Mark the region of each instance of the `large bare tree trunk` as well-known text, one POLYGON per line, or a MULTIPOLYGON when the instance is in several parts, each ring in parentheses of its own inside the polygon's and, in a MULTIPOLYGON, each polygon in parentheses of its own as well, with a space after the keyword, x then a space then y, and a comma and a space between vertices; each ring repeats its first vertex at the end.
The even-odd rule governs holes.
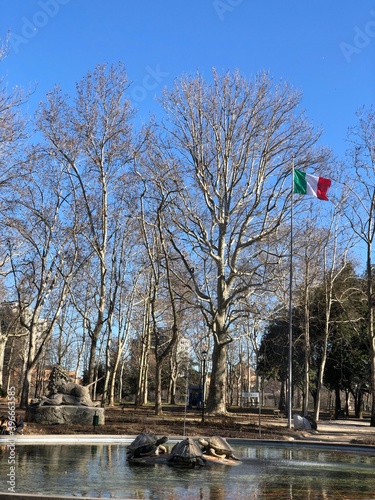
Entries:
POLYGON ((227 411, 226 409, 227 393, 227 381, 226 377, 227 363, 227 345, 224 343, 220 343, 216 342, 213 347, 212 360, 212 367, 216 368, 212 369, 207 402, 207 411, 217 414, 225 415, 227 411))
POLYGON ((0 385, 3 389, 7 386, 4 383, 3 376, 4 358, 5 352, 5 348, 7 343, 8 337, 7 335, 0 334, 0 385))

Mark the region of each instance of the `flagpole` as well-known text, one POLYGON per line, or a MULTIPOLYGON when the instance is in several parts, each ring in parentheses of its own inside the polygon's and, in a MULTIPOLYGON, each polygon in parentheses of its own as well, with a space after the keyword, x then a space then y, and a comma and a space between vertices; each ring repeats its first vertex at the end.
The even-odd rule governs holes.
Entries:
POLYGON ((288 399, 288 428, 291 429, 292 425, 292 356, 292 317, 293 313, 292 306, 292 296, 293 274, 293 217, 294 195, 294 156, 292 159, 292 175, 291 210, 290 235, 290 258, 289 281, 289 338, 288 361, 288 385, 287 389, 288 399))

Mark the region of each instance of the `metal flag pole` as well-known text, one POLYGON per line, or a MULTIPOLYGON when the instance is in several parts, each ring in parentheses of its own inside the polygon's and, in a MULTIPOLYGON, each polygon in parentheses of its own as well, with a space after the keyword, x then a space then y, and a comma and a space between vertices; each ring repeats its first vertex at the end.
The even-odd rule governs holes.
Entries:
POLYGON ((289 338, 288 361, 288 382, 287 386, 288 402, 288 408, 287 412, 288 416, 288 428, 291 429, 292 425, 292 356, 292 346, 293 342, 292 333, 292 326, 293 328, 292 319, 293 314, 292 305, 292 296, 293 274, 293 217, 294 195, 294 156, 292 162, 292 182, 291 205, 290 239, 290 259, 289 282, 289 338))

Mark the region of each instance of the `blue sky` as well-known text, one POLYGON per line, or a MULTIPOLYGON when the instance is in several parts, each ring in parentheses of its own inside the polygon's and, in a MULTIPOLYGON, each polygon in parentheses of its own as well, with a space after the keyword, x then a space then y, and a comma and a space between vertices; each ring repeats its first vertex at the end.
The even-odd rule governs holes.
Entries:
POLYGON ((373 0, 315 0, 311 2, 300 0, 193 0, 186 2, 175 0, 30 0, 2 0, 0 8, 0 38, 5 39, 8 30, 11 34, 9 55, 0 65, 2 75, 10 86, 37 87, 28 105, 30 113, 55 84, 60 84, 65 92, 74 93, 74 84, 98 64, 123 62, 132 84, 128 92, 142 119, 147 119, 149 113, 158 113, 158 106, 155 100, 165 86, 170 87, 176 77, 184 73, 193 74, 198 70, 209 78, 213 66, 221 72, 237 69, 248 78, 265 69, 277 80, 286 80, 303 92, 303 106, 313 123, 324 130, 322 143, 333 148, 335 154, 342 159, 347 145, 345 141, 348 126, 355 124, 355 111, 364 105, 368 106, 373 103, 375 90, 375 4, 373 0))

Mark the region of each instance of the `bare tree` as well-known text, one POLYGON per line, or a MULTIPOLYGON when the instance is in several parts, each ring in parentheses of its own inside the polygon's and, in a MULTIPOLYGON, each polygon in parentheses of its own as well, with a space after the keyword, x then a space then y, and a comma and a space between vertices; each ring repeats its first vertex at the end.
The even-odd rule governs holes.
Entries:
POLYGON ((76 310, 69 294, 57 321, 55 333, 51 341, 49 364, 58 364, 64 367, 68 371, 74 371, 76 374, 76 379, 79 378, 77 374, 79 370, 80 358, 81 357, 84 343, 84 332, 82 326, 82 321, 81 317, 76 310))
POLYGON ((323 257, 321 249, 323 247, 327 237, 327 234, 325 230, 317 231, 318 223, 318 213, 316 207, 313 208, 310 201, 308 213, 306 217, 298 221, 298 227, 295 231, 294 238, 293 264, 295 280, 294 281, 295 288, 299 292, 294 294, 294 305, 299 304, 302 317, 302 322, 301 327, 303 340, 299 341, 303 344, 304 359, 303 406, 302 410, 304 416, 308 416, 309 412, 310 378, 311 349, 310 330, 311 317, 310 304, 311 295, 314 288, 321 284, 321 270, 323 266, 323 257))
POLYGON ((121 187, 124 191, 127 187, 126 165, 135 156, 131 122, 133 114, 126 93, 128 82, 123 65, 109 67, 98 66, 76 85, 77 94, 73 104, 58 88, 49 94, 47 103, 43 104, 40 110, 38 124, 47 142, 47 152, 64 165, 66 173, 69 177, 75 202, 75 210, 81 219, 80 234, 81 249, 86 255, 87 269, 90 273, 91 278, 89 286, 91 294, 85 298, 91 301, 91 307, 80 307, 90 338, 89 383, 94 382, 94 377, 98 343, 108 317, 111 302, 108 293, 108 282, 110 274, 111 258, 110 240, 115 221, 118 216, 115 191, 121 187), (90 315, 86 317, 86 311, 90 311, 90 315))
MULTIPOLYGON (((7 367, 4 366, 5 358, 5 353, 6 347, 9 341, 13 344, 16 338, 20 339, 25 337, 27 333, 22 328, 20 324, 18 312, 17 303, 13 301, 3 301, 0 305, 0 313, 1 317, 0 330, 0 386, 3 388, 7 387, 5 375, 9 375, 11 367, 11 360, 7 359, 7 367)), ((4 299, 6 297, 8 292, 4 289, 2 291, 4 299)))
MULTIPOLYGON (((348 225, 342 223, 344 217, 342 207, 345 207, 345 201, 341 199, 333 211, 330 225, 321 244, 323 257, 324 297, 324 329, 322 341, 320 361, 318 367, 316 394, 314 405, 314 419, 318 422, 321 402, 321 393, 327 357, 329 343, 332 333, 332 324, 331 313, 334 302, 341 302, 340 298, 334 295, 334 288, 336 283, 345 272, 348 264, 348 255, 351 251, 353 242, 353 235, 348 235, 348 225)), ((354 291, 350 287, 345 290, 345 295, 350 294, 354 291)))
POLYGON ((135 282, 132 287, 128 290, 121 288, 116 315, 117 319, 118 331, 113 357, 113 363, 111 367, 110 377, 108 382, 109 386, 109 405, 113 406, 115 402, 115 387, 116 379, 120 365, 121 360, 126 346, 128 342, 132 325, 134 304, 137 288, 135 282))
MULTIPOLYGON (((19 174, 19 170, 14 166, 20 162, 21 149, 27 136, 26 131, 26 123, 20 111, 22 105, 27 100, 29 93, 25 93, 22 89, 17 87, 9 91, 6 83, 3 78, 0 78, 0 188, 9 185, 9 181, 19 174)), ((7 43, 0 45, 0 64, 7 54, 7 43)))
POLYGON ((139 347, 138 364, 138 370, 137 387, 135 401, 136 405, 143 405, 147 403, 148 399, 148 377, 150 370, 150 366, 149 362, 151 351, 151 306, 150 302, 151 284, 152 278, 147 276, 145 288, 144 292, 140 293, 142 301, 142 311, 138 314, 138 318, 136 331, 138 332, 137 339, 137 343, 139 347))
MULTIPOLYGON (((108 399, 110 405, 114 405, 115 389, 115 383, 121 357, 127 342, 132 322, 132 317, 137 288, 137 283, 140 273, 137 256, 139 245, 135 242, 136 236, 132 228, 136 219, 127 217, 127 221, 121 218, 117 219, 111 240, 112 253, 108 291, 109 296, 108 319, 107 323, 108 333, 106 341, 106 368, 103 399, 108 399), (116 337, 112 334, 117 331, 116 337)), ((124 213, 119 208, 118 213, 124 213)))
POLYGON ((68 292, 68 284, 74 274, 77 257, 77 250, 74 237, 74 221, 65 216, 71 211, 63 186, 61 171, 52 168, 49 163, 45 164, 39 156, 31 153, 29 160, 27 175, 22 176, 13 185, 12 198, 7 201, 6 212, 1 214, 8 230, 8 241, 9 255, 20 324, 28 333, 26 368, 20 405, 27 407, 32 374, 53 332, 68 292))
MULTIPOLYGON (((20 112, 21 106, 27 98, 21 88, 9 90, 6 83, 3 78, 0 78, 0 205, 6 210, 6 195, 7 189, 11 189, 11 184, 13 179, 17 178, 20 172, 16 165, 22 161, 22 148, 27 135, 25 121, 20 112)), ((2 319, 0 329, 0 385, 3 385, 3 366, 5 346, 11 333, 15 329, 9 327, 9 308, 6 306, 1 309, 0 315, 2 319)), ((6 230, 0 237, 0 275, 5 276, 9 271, 9 255, 7 249, 7 235, 6 230)), ((2 43, 0 39, 0 63, 7 56, 8 50, 7 40, 2 43)), ((7 295, 4 288, 3 295, 3 301, 7 301, 7 295)), ((13 310, 12 315, 15 323, 15 315, 13 310)))
POLYGON ((357 114, 359 124, 351 130, 349 134, 351 162, 350 166, 353 173, 352 179, 346 185, 349 195, 349 206, 346 214, 351 227, 356 236, 364 243, 366 254, 367 305, 368 311, 368 329, 371 358, 371 389, 372 397, 371 426, 375 426, 375 338, 374 319, 375 315, 374 288, 373 246, 375 234, 375 112, 374 108, 360 110, 357 114))
POLYGON ((168 245, 169 241, 164 212, 169 193, 165 193, 163 184, 155 182, 150 185, 153 187, 152 194, 148 196, 148 206, 152 205, 154 209, 148 210, 146 215, 144 199, 147 193, 146 182, 141 198, 141 224, 144 244, 147 252, 150 269, 150 318, 152 333, 153 347, 155 358, 155 383, 156 387, 155 404, 155 414, 162 414, 162 365, 167 360, 178 340, 181 317, 180 294, 178 289, 180 284, 174 276, 175 272, 172 264, 177 260, 173 258, 171 245, 168 245))
POLYGON ((171 91, 165 91, 162 102, 167 118, 159 149, 153 153, 155 163, 169 171, 174 184, 174 203, 168 204, 171 237, 189 276, 189 281, 182 279, 198 298, 209 332, 213 337, 212 370, 208 399, 208 410, 223 415, 226 411, 226 351, 237 321, 243 314, 240 304, 254 289, 263 287, 272 274, 269 270, 279 258, 271 253, 270 240, 278 241, 280 227, 289 211, 291 160, 294 155, 296 167, 307 169, 327 161, 328 153, 316 147, 319 136, 298 110, 301 95, 286 84, 275 85, 266 74, 259 75, 252 83, 238 73, 219 75, 214 70, 211 83, 206 83, 201 75, 180 78, 171 91))

